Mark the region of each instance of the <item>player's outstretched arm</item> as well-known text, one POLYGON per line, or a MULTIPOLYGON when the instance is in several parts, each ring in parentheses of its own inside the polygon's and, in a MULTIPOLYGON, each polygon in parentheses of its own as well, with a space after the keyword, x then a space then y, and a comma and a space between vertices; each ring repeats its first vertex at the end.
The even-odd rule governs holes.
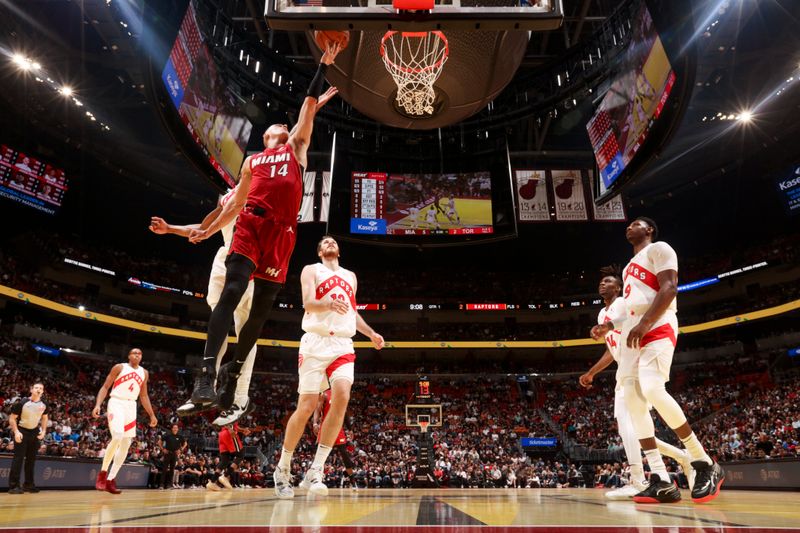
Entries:
MULTIPOLYGON (((240 179, 234 193, 218 214, 207 226, 192 230, 188 237, 189 241, 196 244, 210 237, 235 219, 245 206, 252 176, 250 165, 251 156, 249 156, 244 160, 240 174, 240 179)), ((206 220, 202 223, 205 224, 206 220)))
POLYGON ((114 382, 119 376, 122 370, 122 364, 118 364, 113 366, 104 383, 99 390, 96 397, 96 403, 92 412, 92 416, 99 419, 101 407, 114 382))
POLYGON ((152 407, 149 397, 147 385, 149 380, 149 372, 145 370, 145 378, 142 384, 140 391, 139 398, 141 402, 143 407, 150 417, 149 423, 150 427, 156 427, 158 423, 157 418, 152 407))
POLYGON ((340 44, 335 43, 327 48, 320 61, 319 67, 310 85, 300 111, 297 124, 292 130, 287 142, 291 146, 300 165, 305 168, 308 164, 306 155, 313 130, 313 123, 317 110, 335 95, 335 91, 329 91, 323 94, 322 88, 324 84, 327 67, 333 63, 341 48, 340 44))
POLYGON ((613 357, 607 348, 604 353, 598 361, 584 374, 579 377, 579 382, 581 386, 588 389, 592 387, 592 383, 595 376, 607 368, 613 361, 613 357))
POLYGON ((205 229, 218 217, 222 210, 222 206, 217 206, 215 209, 208 213, 200 224, 176 225, 167 223, 163 218, 155 216, 151 217, 151 221, 148 229, 155 234, 171 234, 183 237, 188 238, 192 230, 197 229, 205 229))

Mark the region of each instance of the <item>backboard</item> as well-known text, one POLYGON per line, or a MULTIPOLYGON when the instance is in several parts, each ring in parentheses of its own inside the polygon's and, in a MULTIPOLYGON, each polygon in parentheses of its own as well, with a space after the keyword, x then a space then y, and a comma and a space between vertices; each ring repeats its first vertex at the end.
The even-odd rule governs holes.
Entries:
POLYGON ((393 0, 375 0, 267 0, 265 15, 268 25, 273 29, 298 31, 319 30, 370 30, 374 31, 401 30, 411 31, 434 30, 471 30, 504 31, 517 30, 540 31, 556 29, 561 25, 563 18, 562 0, 434 0, 434 7, 431 11, 395 9, 395 5, 418 5, 425 0, 393 0))
POLYGON ((440 427, 443 421, 442 414, 442 408, 441 404, 406 404, 405 425, 409 427, 420 427, 420 422, 427 422, 430 427, 440 427))

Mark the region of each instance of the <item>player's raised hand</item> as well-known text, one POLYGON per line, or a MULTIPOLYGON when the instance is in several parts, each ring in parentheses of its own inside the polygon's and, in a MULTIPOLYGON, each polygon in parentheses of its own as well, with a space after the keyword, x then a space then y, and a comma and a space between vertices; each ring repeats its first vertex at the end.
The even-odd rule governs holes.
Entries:
POLYGON ((168 231, 168 225, 164 219, 156 216, 152 216, 150 221, 149 230, 156 234, 166 234, 168 231))
POLYGON ((380 350, 384 347, 385 343, 384 339, 381 334, 374 332, 370 337, 371 340, 375 348, 375 349, 380 350))
POLYGON ((338 89, 332 86, 324 93, 318 98, 316 103, 315 112, 317 112, 329 101, 338 93, 338 89))
POLYGON ((592 387, 593 379, 593 375, 592 375, 588 372, 579 377, 579 384, 583 387, 587 389, 593 388, 592 387))
POLYGON ((192 229, 188 237, 188 239, 191 243, 196 244, 205 240, 209 237, 207 230, 196 229, 192 229))
POLYGON ((320 61, 320 62, 324 64, 329 65, 334 64, 335 58, 342 49, 341 43, 337 42, 331 42, 325 51, 320 61))

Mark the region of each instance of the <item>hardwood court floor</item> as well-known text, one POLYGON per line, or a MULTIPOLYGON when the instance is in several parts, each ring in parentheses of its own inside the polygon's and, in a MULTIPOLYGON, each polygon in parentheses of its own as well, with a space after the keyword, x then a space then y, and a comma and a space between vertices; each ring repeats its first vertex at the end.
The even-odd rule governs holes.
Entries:
POLYGON ((642 531, 650 532, 729 531, 742 528, 754 531, 800 530, 800 493, 790 492, 724 491, 713 503, 702 505, 692 503, 686 490, 682 502, 669 505, 642 505, 627 501, 613 502, 604 499, 604 491, 596 489, 438 490, 332 490, 326 499, 309 500, 299 488, 294 500, 278 500, 270 489, 236 490, 212 493, 205 490, 126 490, 119 496, 93 491, 44 491, 38 494, 12 495, 0 493, 0 530, 18 528, 48 530, 70 527, 89 531, 112 530, 195 531, 201 526, 220 531, 225 526, 257 531, 306 532, 310 531, 363 533, 376 531, 395 532, 420 526, 420 530, 462 531, 478 529, 499 532, 524 528, 540 531, 556 531, 567 527, 597 532, 642 531))

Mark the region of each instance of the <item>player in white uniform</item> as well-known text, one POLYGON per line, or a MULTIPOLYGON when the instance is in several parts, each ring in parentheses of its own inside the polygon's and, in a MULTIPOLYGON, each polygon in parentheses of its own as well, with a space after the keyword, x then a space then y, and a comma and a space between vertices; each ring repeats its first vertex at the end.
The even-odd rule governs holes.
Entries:
POLYGON ((339 246, 331 236, 326 236, 318 243, 317 250, 321 263, 305 266, 301 274, 303 302, 305 312, 301 328, 306 332, 301 339, 299 354, 299 397, 297 407, 287 424, 281 456, 274 473, 275 491, 279 498, 292 498, 294 494, 291 481, 291 459, 308 421, 317 408, 319 392, 331 388, 330 409, 319 431, 319 443, 315 457, 300 486, 309 489, 309 494, 325 496, 328 490, 324 482, 324 465, 341 429, 353 382, 355 357, 352 338, 357 331, 369 337, 376 349, 380 350, 384 345, 384 339, 365 322, 356 309, 357 280, 355 274, 339 265, 339 246))
MULTIPOLYGON (((631 472, 631 483, 606 493, 609 499, 628 499, 643 491, 647 486, 643 468, 640 444, 638 440, 625 402, 619 363, 621 344, 621 330, 611 330, 605 336, 606 349, 603 355, 593 367, 579 378, 580 385, 586 388, 591 388, 595 376, 604 370, 613 362, 617 362, 614 410, 614 416, 617 421, 618 431, 621 438, 631 472)), ((598 314, 598 324, 604 324, 610 316, 617 316, 624 314, 625 300, 619 297, 622 290, 623 281, 614 267, 605 267, 600 271, 603 275, 599 285, 599 293, 605 304, 598 314)), ((660 452, 676 460, 681 464, 691 489, 693 482, 693 472, 688 454, 677 448, 656 438, 658 448, 660 452)))
POLYGON ((460 217, 457 212, 455 202, 454 196, 450 195, 447 205, 448 205, 448 209, 447 216, 450 221, 460 225, 461 223, 460 217))
MULTIPOLYGON (((222 411, 212 424, 222 427, 235 422, 250 412, 254 407, 249 400, 249 388, 257 349, 255 345, 248 354, 237 382, 233 404, 229 410, 222 411)), ((218 250, 213 260, 206 299, 212 311, 219 301, 225 281, 226 271, 225 261, 232 240, 235 220, 222 228, 223 244, 218 250)), ((225 195, 221 196, 216 209, 209 213, 200 224, 182 225, 171 225, 159 217, 152 217, 149 229, 157 234, 173 234, 188 238, 192 229, 207 227, 217 216, 227 202, 235 194, 236 188, 227 191, 225 195)), ((251 278, 243 296, 234 312, 234 329, 238 336, 250 313, 254 284, 251 278)), ((188 416, 212 408, 213 404, 196 405, 189 401, 177 408, 178 416, 188 416)), ((227 337, 217 355, 216 366, 217 373, 227 349, 227 337)))
POLYGON ((431 205, 430 209, 426 210, 426 223, 436 229, 440 229, 440 227, 437 216, 437 209, 435 205, 431 205))
POLYGON ((142 350, 133 347, 128 354, 128 362, 115 365, 111 370, 104 383, 98 392, 95 406, 92 412, 93 418, 99 418, 102 404, 110 390, 110 396, 107 407, 107 416, 110 433, 112 438, 105 451, 101 470, 98 474, 95 489, 117 494, 121 492, 116 486, 115 479, 125 460, 133 438, 136 436, 136 400, 140 399, 143 406, 150 418, 149 427, 155 427, 158 422, 150 402, 147 390, 148 373, 140 364, 142 357, 142 350), (113 467, 108 471, 113 459, 113 467))
POLYGON ((631 416, 633 425, 652 471, 649 488, 633 497, 637 503, 668 503, 680 500, 680 492, 672 485, 657 446, 653 421, 650 415, 648 405, 652 405, 666 423, 682 441, 692 461, 696 476, 691 498, 698 504, 715 499, 724 480, 724 470, 710 458, 692 430, 681 408, 666 390, 665 385, 668 380, 678 332, 676 299, 678 261, 674 250, 665 242, 653 242, 659 233, 653 219, 641 217, 633 221, 626 230, 626 238, 633 246, 635 255, 624 270, 624 311, 609 317, 607 322, 592 329, 592 337, 598 339, 614 329, 621 329, 622 335, 619 370, 623 383, 625 401, 631 416))

